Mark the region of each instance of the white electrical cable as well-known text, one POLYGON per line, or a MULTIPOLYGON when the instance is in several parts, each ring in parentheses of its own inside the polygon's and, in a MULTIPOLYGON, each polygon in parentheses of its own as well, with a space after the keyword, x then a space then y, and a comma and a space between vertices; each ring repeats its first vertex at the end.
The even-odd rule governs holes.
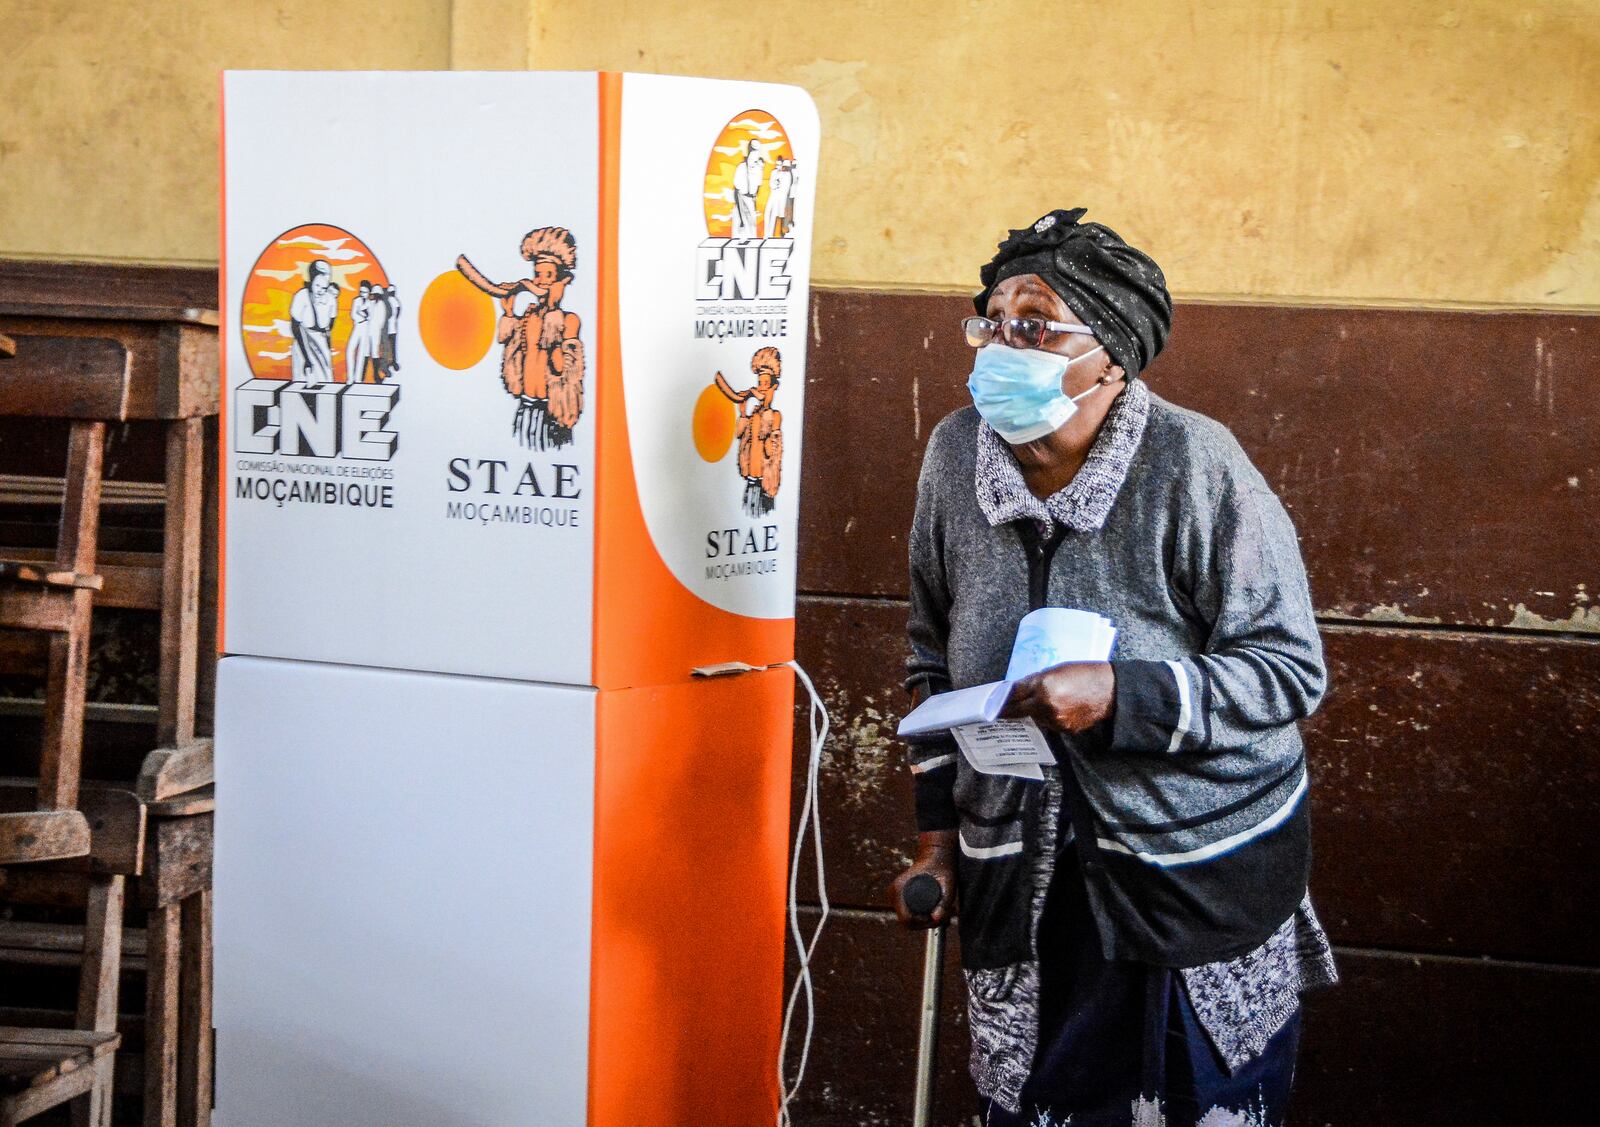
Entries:
POLYGON ((791 1127, 790 1105, 798 1093, 808 1061, 815 1023, 814 991, 810 971, 810 960, 829 914, 829 904, 826 892, 821 823, 816 794, 820 758, 829 728, 828 714, 808 674, 794 661, 784 663, 792 667, 810 697, 809 725, 811 738, 807 766, 805 792, 790 870, 788 907, 790 927, 797 951, 798 973, 786 1004, 777 1065, 780 1097, 777 1127, 791 1127), (813 831, 820 916, 808 943, 803 939, 798 918, 797 881, 808 821, 813 831), (806 1027, 798 1066, 793 1084, 789 1086, 785 1074, 786 1054, 796 1003, 803 991, 806 1005, 806 1027))

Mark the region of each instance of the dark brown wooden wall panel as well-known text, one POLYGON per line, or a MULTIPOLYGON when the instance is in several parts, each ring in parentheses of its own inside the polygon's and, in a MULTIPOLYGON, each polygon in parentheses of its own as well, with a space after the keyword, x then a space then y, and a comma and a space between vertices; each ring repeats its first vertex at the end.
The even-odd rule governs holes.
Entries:
MULTIPOLYGON (((842 911, 829 916, 811 968, 816 994, 816 1030, 795 1119, 806 1127, 859 1127, 864 1124, 905 1127, 911 1123, 925 935, 908 931, 884 913, 842 911)), ((964 989, 953 932, 945 943, 944 988, 935 1099, 934 1127, 970 1127, 978 1103, 965 1067, 968 1042, 964 989)), ((803 1034, 803 1015, 799 1013, 789 1055, 792 1077, 803 1034)), ((803 932, 809 937, 820 915, 815 909, 804 909, 799 917, 803 932)), ((791 948, 786 967, 787 980, 793 982, 798 968, 791 948)))
MULTIPOLYGON (((900 680, 903 675, 906 604, 882 600, 847 600, 804 597, 799 602, 797 625, 797 661, 810 673, 830 713, 831 727, 819 769, 819 807, 824 829, 829 896, 840 905, 859 908, 887 907, 886 885, 911 859, 915 838, 911 776, 895 728, 906 710, 900 680)), ((809 738, 805 712, 797 707, 794 812, 800 811, 809 738)), ((817 896, 812 867, 802 864, 799 889, 802 898, 815 903, 817 896)))
POLYGON ((909 529, 922 453, 932 427, 947 413, 970 402, 964 387, 972 352, 961 339, 957 319, 972 312, 970 302, 950 296, 819 291, 812 295, 813 346, 808 355, 801 499, 800 590, 815 593, 905 597, 907 589, 905 533, 909 529))
MULTIPOLYGON (((1401 956, 1338 948, 1339 984, 1304 996, 1303 1037, 1289 1122, 1305 1127, 1577 1125, 1594 1121, 1592 1022, 1600 1007, 1600 972, 1430 956, 1401 956)), ((914 1075, 923 941, 883 913, 846 913, 830 918, 813 967, 817 992, 817 1034, 795 1121, 811 1127, 909 1124, 914 1075)), ((965 1071, 965 1000, 952 936, 945 963, 946 1002, 937 1064, 936 1127, 970 1127, 977 1103, 965 1071)), ((801 915, 807 934, 817 918, 814 911, 801 915)))
MULTIPOLYGON (((1594 896, 1593 860, 1600 844, 1600 643, 1576 639, 1331 626, 1324 630, 1332 690, 1305 729, 1313 774, 1314 901, 1336 943, 1600 965, 1600 897, 1594 896)), ((828 851, 829 896, 840 905, 887 908, 886 885, 908 860, 914 839, 910 775, 892 730, 905 709, 901 689, 905 605, 885 600, 802 599, 798 624, 799 660, 813 674, 835 723, 819 779, 828 851)), ((816 899, 811 874, 802 870, 804 896, 816 899)))
POLYGON ((1593 859, 1600 841, 1600 641, 1416 630, 1337 627, 1323 630, 1333 690, 1306 730, 1313 763, 1314 887, 1324 921, 1340 943, 1600 965, 1600 898, 1596 898, 1593 859))
MULTIPOLYGON (((1546 313, 1489 313, 1182 303, 1168 348, 1146 374, 1156 392, 1227 423, 1287 504, 1299 527, 1319 611, 1334 617, 1600 631, 1600 424, 1600 316, 1546 313)), ((969 400, 963 388, 971 357, 956 326, 971 304, 960 296, 820 291, 813 300, 815 342, 808 370, 801 588, 814 593, 904 596, 905 546, 921 453, 933 424, 969 400)))
POLYGON ((1592 1019, 1600 1010, 1600 972, 1427 956, 1415 957, 1341 949, 1335 953, 1343 980, 1334 986, 1305 996, 1305 1025, 1291 1123, 1337 1127, 1548 1124, 1576 1125, 1594 1122, 1592 1019))

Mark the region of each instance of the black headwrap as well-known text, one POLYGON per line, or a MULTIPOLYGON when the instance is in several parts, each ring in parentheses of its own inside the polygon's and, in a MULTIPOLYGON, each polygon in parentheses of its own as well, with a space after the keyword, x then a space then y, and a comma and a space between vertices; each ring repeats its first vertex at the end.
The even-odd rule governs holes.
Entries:
POLYGON ((1167 339, 1172 320, 1172 302, 1161 270, 1150 257, 1125 243, 1113 230, 1098 223, 1078 223, 1087 209, 1054 210, 1023 230, 1012 230, 991 261, 979 271, 983 289, 973 298, 978 314, 986 314, 989 295, 999 281, 1021 274, 1037 274, 1089 328, 1131 380, 1156 357, 1167 339))

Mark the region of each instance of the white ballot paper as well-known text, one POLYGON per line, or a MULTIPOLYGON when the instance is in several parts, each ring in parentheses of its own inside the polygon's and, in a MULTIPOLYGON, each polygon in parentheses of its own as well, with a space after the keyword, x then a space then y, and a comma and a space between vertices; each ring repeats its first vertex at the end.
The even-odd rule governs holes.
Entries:
POLYGON ((1032 720, 996 720, 1017 680, 1064 662, 1109 660, 1117 630, 1109 620, 1089 610, 1049 607, 1030 612, 1019 625, 1005 680, 934 695, 902 719, 897 734, 908 737, 949 730, 971 765, 980 772, 1043 780, 1041 766, 1055 761, 1042 732, 1032 720))
POLYGON ((1096 613, 1079 609, 1044 607, 1031 612, 1019 623, 1006 676, 1010 683, 1063 662, 1109 661, 1117 631, 1111 621, 1096 613))
POLYGON ((990 683, 931 696, 904 718, 896 729, 900 736, 914 736, 950 730, 961 725, 994 721, 1005 704, 1014 681, 1009 681, 990 683))
POLYGON ((984 773, 1012 775, 1042 781, 1041 764, 1054 763, 1054 757, 1042 732, 1032 719, 967 724, 951 729, 951 733, 972 767, 984 773))

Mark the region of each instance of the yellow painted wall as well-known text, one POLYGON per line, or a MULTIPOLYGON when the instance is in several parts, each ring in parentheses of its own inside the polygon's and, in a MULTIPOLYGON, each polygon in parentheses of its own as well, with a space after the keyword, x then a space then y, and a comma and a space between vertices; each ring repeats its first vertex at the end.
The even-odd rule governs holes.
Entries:
POLYGON ((535 65, 647 70, 793 82, 809 88, 821 108, 824 136, 814 272, 819 280, 869 286, 909 284, 969 288, 1003 232, 1057 206, 1080 206, 1156 256, 1181 294, 1600 306, 1600 2, 1195 0, 843 2, 769 5, 742 0, 594 0, 540 4, 535 65))
MULTIPOLYGON (((218 74, 223 68, 372 69, 448 67, 452 34, 448 0, 387 0, 346 4, 333 0, 120 0, 0 0, 0 254, 214 263, 217 255, 218 74)), ((285 144, 295 127, 285 107, 285 144)))
POLYGON ((630 69, 797 82, 817 97, 825 129, 815 277, 830 284, 966 289, 1003 230, 1055 206, 1081 205, 1157 256, 1182 295, 1600 308, 1600 0, 1425 2, 1421 0, 1123 0, 1119 3, 940 0, 840 0, 775 6, 738 0, 389 0, 377 7, 285 0, 264 7, 216 0, 121 5, 0 0, 0 30, 9 37, 0 71, 0 252, 177 261, 215 258, 214 70, 226 66, 630 69))

